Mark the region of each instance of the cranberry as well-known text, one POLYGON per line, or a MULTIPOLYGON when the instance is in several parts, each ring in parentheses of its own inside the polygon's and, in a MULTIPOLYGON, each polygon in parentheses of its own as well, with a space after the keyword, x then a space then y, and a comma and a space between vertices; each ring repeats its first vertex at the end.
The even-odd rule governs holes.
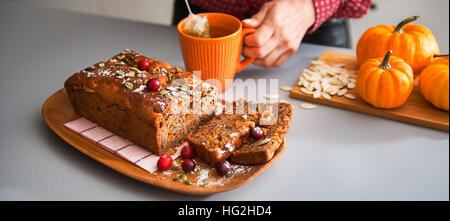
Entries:
POLYGON ((148 60, 146 59, 142 59, 138 62, 138 66, 139 70, 144 71, 148 70, 148 69, 150 66, 150 64, 148 60))
POLYGON ((162 170, 166 170, 170 168, 172 164, 173 160, 170 155, 164 155, 160 157, 157 163, 157 165, 158 169, 164 171, 162 170))
POLYGON ((195 170, 196 166, 196 164, 194 160, 190 159, 185 159, 182 163, 182 167, 183 171, 187 172, 191 172, 191 171, 195 170))
POLYGON ((160 81, 158 79, 152 78, 154 79, 149 79, 146 84, 147 88, 151 91, 155 91, 159 89, 160 87, 160 81))
POLYGON ((251 138, 252 136, 255 139, 260 139, 262 138, 264 134, 263 130, 259 127, 252 127, 250 131, 251 138))
POLYGON ((231 169, 230 164, 228 161, 224 160, 217 164, 217 169, 218 173, 222 175, 226 175, 230 170, 231 169))
POLYGON ((181 151, 181 156, 184 158, 193 158, 195 155, 195 151, 193 147, 189 145, 188 145, 184 147, 183 147, 181 151))

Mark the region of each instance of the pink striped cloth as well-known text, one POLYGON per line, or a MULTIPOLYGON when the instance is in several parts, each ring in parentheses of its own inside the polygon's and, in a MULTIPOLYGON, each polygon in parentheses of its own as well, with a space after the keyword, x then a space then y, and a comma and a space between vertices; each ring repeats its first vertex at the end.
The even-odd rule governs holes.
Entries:
MULTIPOLYGON (((85 118, 80 118, 64 124, 65 127, 79 134, 92 142, 105 149, 126 160, 151 173, 152 173, 158 170, 157 163, 159 156, 151 153, 146 149, 134 144, 127 140, 110 132, 97 124, 90 121, 85 118)), ((174 160, 180 156, 181 150, 188 143, 184 143, 176 148, 176 153, 172 155, 172 159, 174 160)))

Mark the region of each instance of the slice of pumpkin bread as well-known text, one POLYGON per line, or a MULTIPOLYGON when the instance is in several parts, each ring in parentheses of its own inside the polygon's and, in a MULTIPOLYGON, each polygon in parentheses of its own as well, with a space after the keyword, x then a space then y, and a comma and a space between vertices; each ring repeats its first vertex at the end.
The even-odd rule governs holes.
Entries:
POLYGON ((233 162, 244 164, 255 164, 267 162, 272 158, 274 153, 283 141, 284 134, 290 129, 292 118, 293 108, 291 104, 287 103, 258 103, 240 100, 231 103, 227 103, 225 109, 222 114, 216 116, 210 121, 199 127, 197 131, 190 133, 187 137, 188 142, 194 147, 197 155, 202 159, 212 164, 215 164, 230 157, 233 162), (261 127, 264 132, 264 136, 261 140, 249 137, 250 129, 257 126, 261 127))
MULTIPOLYGON (((258 125, 264 132, 264 136, 260 139, 256 139, 249 137, 245 140, 244 140, 242 145, 234 151, 231 156, 231 161, 235 163, 242 164, 261 164, 270 161, 276 151, 284 141, 285 137, 285 133, 287 133, 291 126, 292 122, 293 106, 288 103, 282 102, 277 104, 278 108, 278 113, 276 114, 276 123, 269 125, 258 125)), ((275 117, 274 113, 272 117, 275 117)))
POLYGON ((265 138, 258 141, 254 140, 242 145, 238 150, 234 151, 230 158, 232 162, 240 164, 249 165, 266 163, 272 159, 275 153, 283 143, 285 140, 285 135, 269 135, 265 138))
POLYGON ((189 143, 195 150, 197 156, 213 165, 229 157, 234 150, 242 144, 243 139, 246 139, 249 135, 250 128, 255 126, 255 122, 245 118, 240 115, 228 114, 223 114, 214 117, 212 120, 201 126, 198 129, 195 133, 188 134, 187 139, 189 143))

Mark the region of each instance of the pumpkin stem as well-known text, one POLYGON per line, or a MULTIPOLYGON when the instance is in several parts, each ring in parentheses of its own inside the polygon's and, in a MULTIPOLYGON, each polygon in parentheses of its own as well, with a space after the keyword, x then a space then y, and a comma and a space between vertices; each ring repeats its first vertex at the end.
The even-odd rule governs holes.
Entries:
POLYGON ((383 60, 380 66, 379 67, 385 70, 387 70, 391 69, 391 65, 389 64, 389 60, 393 52, 391 51, 393 50, 389 50, 383 60))
POLYGON ((433 55, 433 58, 446 57, 450 55, 448 54, 442 54, 438 55, 433 55))
POLYGON ((399 33, 405 25, 413 21, 417 20, 420 16, 413 16, 408 18, 407 18, 402 21, 398 24, 393 32, 394 33, 399 33))

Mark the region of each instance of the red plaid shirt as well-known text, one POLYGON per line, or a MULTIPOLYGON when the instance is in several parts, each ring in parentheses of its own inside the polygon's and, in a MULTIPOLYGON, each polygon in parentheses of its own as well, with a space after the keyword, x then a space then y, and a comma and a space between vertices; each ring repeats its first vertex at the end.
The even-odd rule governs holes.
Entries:
MULTIPOLYGON (((314 2, 316 14, 316 20, 314 24, 307 33, 311 33, 318 29, 321 24, 330 19, 339 17, 352 18, 359 18, 366 14, 371 6, 372 0, 313 0, 314 2)), ((189 2, 202 8, 208 11, 213 11, 231 14, 241 19, 247 18, 258 12, 264 3, 271 1, 272 0, 189 0, 189 2)))

